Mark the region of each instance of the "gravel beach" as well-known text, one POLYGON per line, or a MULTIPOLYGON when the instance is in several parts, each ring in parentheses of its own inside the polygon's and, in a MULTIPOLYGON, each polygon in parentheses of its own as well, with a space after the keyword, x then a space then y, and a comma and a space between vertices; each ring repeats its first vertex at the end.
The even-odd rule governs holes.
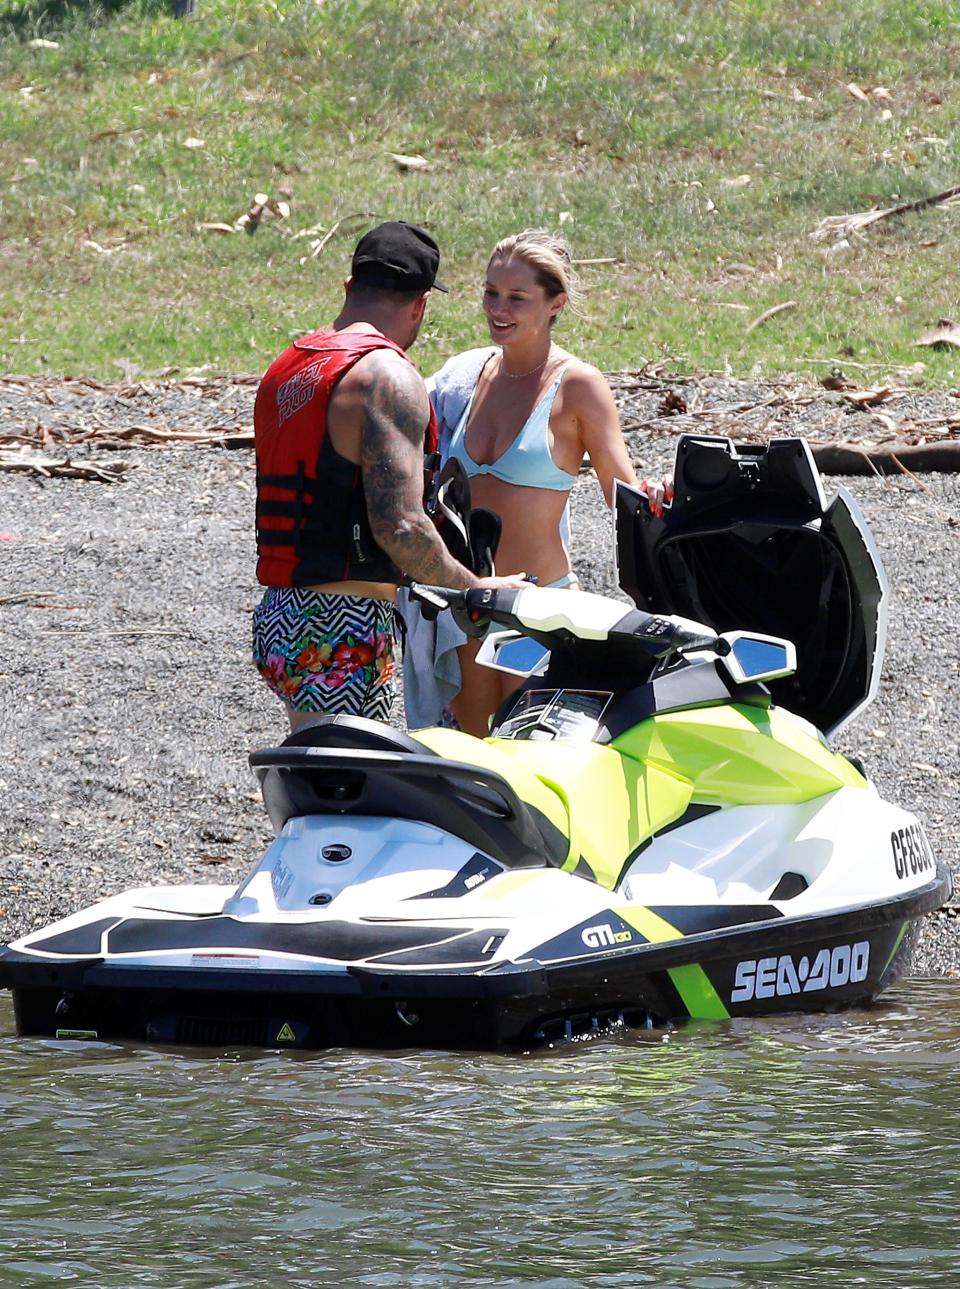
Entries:
MULTIPOLYGON (((125 466, 118 482, 6 470, 0 482, 0 942, 127 887, 160 883, 236 882, 271 835, 246 758, 250 750, 282 740, 284 715, 249 663, 250 612, 260 595, 253 576, 253 452, 187 444, 105 447, 94 434, 78 445, 76 429, 238 430, 250 425, 255 385, 244 379, 108 387, 74 382, 0 382, 0 428, 25 446, 37 442, 48 460, 125 466)), ((926 474, 825 479, 827 493, 841 483, 860 501, 883 557, 892 590, 887 658, 878 699, 841 737, 840 750, 861 756, 881 793, 920 815, 936 852, 960 875, 960 557, 960 475, 926 474)), ((632 456, 646 474, 670 467, 678 431, 849 437, 852 421, 835 396, 816 386, 761 411, 763 389, 721 380, 696 387, 699 408, 727 408, 730 415, 668 418, 660 414, 664 390, 623 379, 616 383, 632 456)), ((573 497, 574 559, 587 589, 613 590, 609 518, 593 475, 582 473, 573 497)), ((960 974, 960 923, 950 909, 927 917, 914 967, 916 974, 960 974)), ((960 413, 956 397, 912 394, 908 412, 914 419, 960 413)))

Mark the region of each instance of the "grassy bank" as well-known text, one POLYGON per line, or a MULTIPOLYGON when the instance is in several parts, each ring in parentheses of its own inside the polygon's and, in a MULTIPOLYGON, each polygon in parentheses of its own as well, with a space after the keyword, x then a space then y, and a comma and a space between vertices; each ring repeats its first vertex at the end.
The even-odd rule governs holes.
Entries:
POLYGON ((200 0, 197 19, 177 22, 159 0, 96 6, 52 0, 0 0, 0 365, 9 372, 80 371, 106 376, 170 366, 256 371, 293 336, 333 315, 356 233, 380 218, 406 217, 428 225, 440 239, 451 298, 435 302, 417 356, 427 370, 454 349, 485 340, 477 306, 485 253, 497 237, 526 225, 564 228, 584 264, 584 315, 565 321, 559 337, 610 370, 668 357, 691 369, 825 370, 810 359, 907 365, 923 359, 928 383, 953 385, 960 376, 960 351, 917 350, 912 342, 942 316, 960 321, 960 206, 943 206, 877 223, 860 238, 812 238, 823 218, 905 203, 960 183, 960 9, 926 0, 783 0, 672 0, 527 3, 522 0, 258 0, 200 0), (289 218, 261 224, 255 233, 204 231, 201 224, 233 225, 258 191, 290 204, 289 218), (429 169, 401 171, 388 153, 423 156, 429 169), (758 315, 789 302, 791 306, 749 331, 758 315))

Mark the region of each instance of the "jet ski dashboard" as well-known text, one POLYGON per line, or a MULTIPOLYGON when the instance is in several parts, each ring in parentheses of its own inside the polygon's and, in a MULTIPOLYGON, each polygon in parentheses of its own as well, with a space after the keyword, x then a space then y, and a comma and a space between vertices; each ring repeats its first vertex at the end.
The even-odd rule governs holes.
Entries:
POLYGON ((477 657, 480 663, 524 678, 524 685, 508 697, 494 717, 493 734, 503 738, 606 743, 647 717, 678 709, 732 702, 770 706, 770 692, 759 682, 790 674, 796 667, 796 652, 790 641, 738 630, 719 634, 702 623, 681 616, 649 613, 608 598, 582 591, 546 588, 454 590, 414 586, 410 594, 422 603, 450 608, 459 622, 486 636, 477 657))

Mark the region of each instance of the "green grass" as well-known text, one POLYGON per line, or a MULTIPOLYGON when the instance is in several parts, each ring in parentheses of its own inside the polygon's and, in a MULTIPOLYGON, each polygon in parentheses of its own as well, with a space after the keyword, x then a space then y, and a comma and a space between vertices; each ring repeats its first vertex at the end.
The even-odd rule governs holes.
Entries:
POLYGON ((486 254, 496 238, 526 226, 564 227, 580 259, 615 257, 616 263, 585 266, 586 309, 564 321, 557 338, 608 370, 667 358, 690 370, 805 370, 811 357, 906 365, 924 359, 930 384, 956 384, 960 356, 915 349, 915 337, 945 315, 960 320, 960 206, 944 207, 879 223, 841 252, 809 236, 821 218, 915 199, 960 183, 960 8, 919 0, 672 0, 529 3, 518 0, 258 0, 200 0, 197 20, 176 22, 160 0, 102 4, 0 0, 0 363, 8 370, 118 375, 118 365, 257 370, 294 335, 330 319, 337 309, 353 241, 378 218, 408 218, 428 225, 439 238, 451 298, 434 301, 416 355, 426 370, 457 348, 486 341, 477 303, 486 254), (204 221, 234 223, 257 190, 291 201, 290 220, 227 236, 197 230, 204 221), (425 155, 430 172, 401 174, 388 151, 425 155), (330 227, 345 222, 316 259, 304 230, 330 227), (887 88, 892 98, 862 102, 848 94, 847 83, 887 88), (798 305, 746 335, 755 316, 786 299, 798 305))

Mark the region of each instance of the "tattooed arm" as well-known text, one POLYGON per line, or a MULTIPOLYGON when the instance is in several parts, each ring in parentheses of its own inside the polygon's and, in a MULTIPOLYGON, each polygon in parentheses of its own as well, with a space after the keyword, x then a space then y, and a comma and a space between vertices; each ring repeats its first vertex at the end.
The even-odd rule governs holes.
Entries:
POLYGON ((388 351, 375 351, 357 365, 356 392, 362 396, 360 454, 368 514, 375 541, 405 573, 420 582, 460 589, 482 585, 480 580, 450 555, 422 504, 424 439, 429 417, 429 403, 423 382, 413 368, 388 351))

